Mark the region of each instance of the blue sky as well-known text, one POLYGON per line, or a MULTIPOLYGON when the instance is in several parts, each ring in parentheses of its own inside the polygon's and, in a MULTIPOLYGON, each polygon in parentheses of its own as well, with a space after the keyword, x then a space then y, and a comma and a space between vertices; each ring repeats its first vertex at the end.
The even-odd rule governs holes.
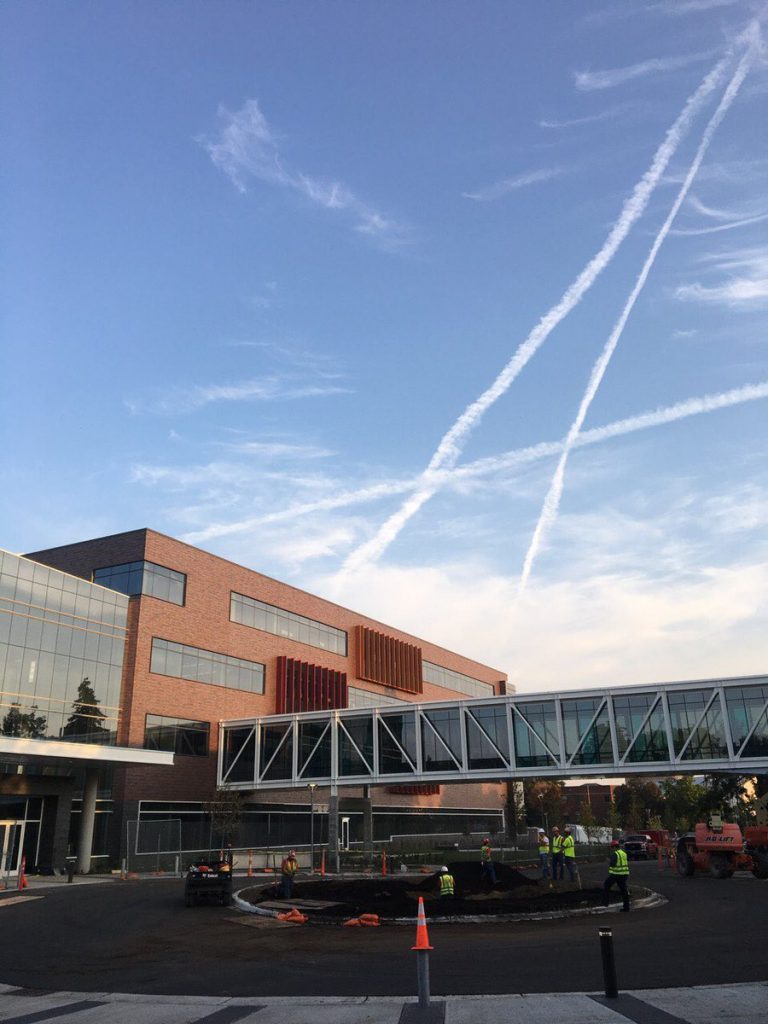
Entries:
POLYGON ((765 129, 768 65, 759 27, 765 5, 744 0, 645 0, 572 4, 213 2, 49 3, 8 2, 0 9, 3 233, 1 423, 2 547, 22 551, 148 525, 503 668, 525 689, 764 672, 768 576, 768 345, 768 134, 765 129))

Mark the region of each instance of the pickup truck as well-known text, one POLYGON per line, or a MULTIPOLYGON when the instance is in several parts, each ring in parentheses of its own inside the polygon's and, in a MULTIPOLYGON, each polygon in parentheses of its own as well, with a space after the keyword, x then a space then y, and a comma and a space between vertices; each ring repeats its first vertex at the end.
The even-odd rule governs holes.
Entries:
POLYGON ((650 835, 643 833, 635 833, 626 836, 623 843, 623 847, 627 855, 628 859, 649 859, 657 857, 658 848, 657 844, 650 835))

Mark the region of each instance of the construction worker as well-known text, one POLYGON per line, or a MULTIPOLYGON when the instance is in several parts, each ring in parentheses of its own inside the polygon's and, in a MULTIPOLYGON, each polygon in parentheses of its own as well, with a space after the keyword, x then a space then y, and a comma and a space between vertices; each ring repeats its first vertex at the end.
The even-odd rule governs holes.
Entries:
POLYGON ((611 845, 611 853, 608 870, 608 876, 605 880, 603 887, 603 906, 608 906, 610 889, 615 883, 621 892, 623 901, 622 912, 630 912, 630 902, 628 889, 629 867, 627 854, 620 846, 618 840, 612 840, 611 845))
POLYGON ((282 895, 284 899, 290 899, 292 895, 293 883, 294 878, 299 869, 298 860, 297 862, 295 851, 291 850, 287 857, 283 858, 281 865, 282 889, 282 895))
POLYGON ((492 853, 492 849, 489 838, 484 838, 481 850, 481 880, 487 874, 489 877, 492 885, 495 886, 497 882, 493 861, 492 853))
POLYGON ((554 826, 552 830, 551 850, 552 864, 552 876, 553 880, 562 880, 564 875, 562 846, 563 840, 558 826, 554 826))
POLYGON ((562 840, 562 848, 563 862, 568 871, 570 881, 575 882, 577 873, 575 849, 575 842, 570 828, 566 826, 562 840))
POLYGON ((455 883, 453 875, 449 871, 448 867, 444 865, 440 869, 440 874, 439 878, 440 888, 439 894, 440 898, 453 898, 455 895, 455 883))
POLYGON ((542 872, 542 878, 546 879, 550 877, 549 866, 549 840, 544 829, 538 829, 538 848, 539 860, 542 872))

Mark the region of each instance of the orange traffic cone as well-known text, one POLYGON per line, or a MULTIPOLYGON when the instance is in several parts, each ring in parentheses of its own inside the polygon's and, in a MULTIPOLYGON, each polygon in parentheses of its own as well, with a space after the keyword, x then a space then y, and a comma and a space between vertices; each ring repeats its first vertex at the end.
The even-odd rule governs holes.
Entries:
POLYGON ((433 949, 429 942, 424 906, 423 897, 419 897, 417 924, 416 944, 412 948, 412 950, 429 950, 433 949))
POLYGON ((26 857, 22 856, 21 864, 18 883, 18 889, 21 890, 29 886, 25 873, 26 857))
POLYGON ((387 872, 386 853, 382 850, 381 859, 381 872, 382 876, 386 876, 387 872))
POLYGON ((320 876, 324 878, 326 873, 325 866, 325 850, 323 850, 321 856, 320 876))
POLYGON ((253 855, 252 850, 249 850, 248 857, 248 862, 247 877, 252 877, 254 876, 252 860, 253 860, 253 855))

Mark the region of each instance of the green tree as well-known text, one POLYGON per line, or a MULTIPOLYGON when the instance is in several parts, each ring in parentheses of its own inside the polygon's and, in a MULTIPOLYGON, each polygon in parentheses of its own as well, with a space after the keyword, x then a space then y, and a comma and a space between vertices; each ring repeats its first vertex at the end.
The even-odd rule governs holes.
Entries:
POLYGON ((565 815, 565 809, 564 786, 562 780, 551 780, 528 780, 524 782, 524 800, 528 822, 543 826, 542 817, 550 827, 563 822, 565 815))
POLYGON ((526 812, 523 784, 516 780, 507 780, 503 800, 505 811, 505 817, 507 829, 507 834, 510 839, 517 836, 519 831, 525 830, 526 812))
POLYGON ((661 814, 664 806, 664 801, 661 790, 655 783, 636 778, 632 778, 614 791, 614 798, 619 818, 624 828, 642 829, 649 826, 649 819, 654 815, 661 814))
POLYGON ((44 737, 46 732, 47 720, 45 716, 37 715, 37 706, 33 705, 30 711, 25 713, 20 710, 21 704, 13 703, 3 719, 0 731, 4 736, 35 739, 44 737))
POLYGON ((203 802, 203 811, 210 816, 212 839, 214 835, 221 844, 233 843, 238 834, 243 812, 243 798, 239 792, 232 790, 216 789, 210 800, 203 802))
POLYGON ((590 844, 594 843, 597 833, 598 824, 593 810, 591 804, 588 800, 584 800, 580 805, 579 814, 579 822, 585 830, 590 844))
POLYGON ((101 710, 92 684, 89 678, 85 677, 79 685, 77 695, 73 704, 72 712, 62 730, 62 737, 90 742, 104 742, 110 732, 102 724, 106 717, 101 710))
POLYGON ((694 782, 692 776, 683 776, 676 779, 668 779, 662 785, 662 791, 664 799, 664 806, 662 817, 665 827, 682 831, 689 831, 701 817, 706 795, 704 787, 694 782))

